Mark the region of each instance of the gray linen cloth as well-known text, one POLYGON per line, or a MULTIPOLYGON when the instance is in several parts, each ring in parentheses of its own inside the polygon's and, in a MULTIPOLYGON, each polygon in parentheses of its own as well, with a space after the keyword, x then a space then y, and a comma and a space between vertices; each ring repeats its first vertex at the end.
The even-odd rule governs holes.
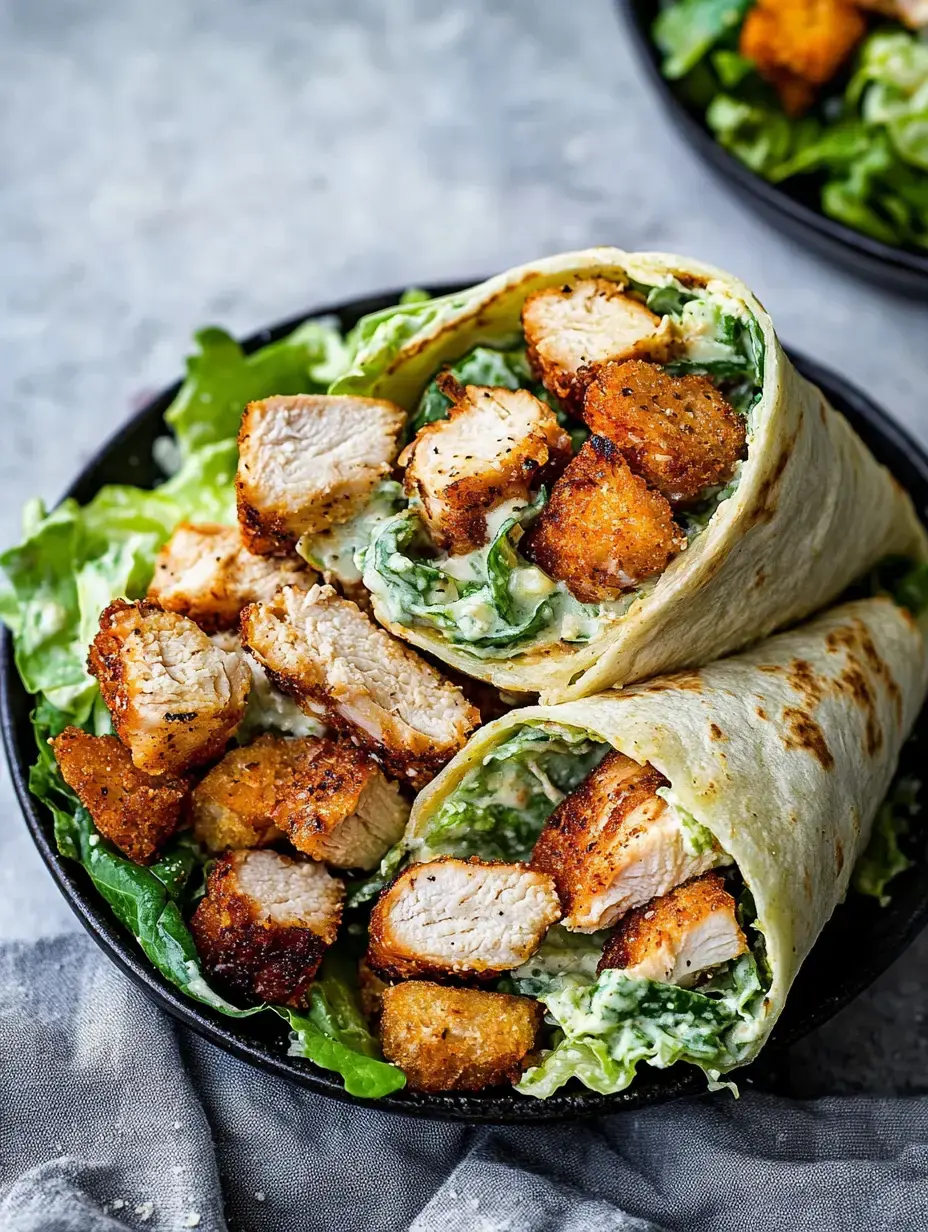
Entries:
POLYGON ((0 947, 0 1231, 5 1232, 119 1232, 123 1229, 282 1232, 644 1232, 663 1229, 691 1232, 825 1232, 834 1228, 923 1232, 928 1226, 928 1099, 828 1099, 796 1103, 749 1091, 737 1102, 725 1094, 562 1127, 494 1129, 415 1121, 324 1099, 250 1068, 173 1023, 84 937, 71 936, 33 946, 0 947))

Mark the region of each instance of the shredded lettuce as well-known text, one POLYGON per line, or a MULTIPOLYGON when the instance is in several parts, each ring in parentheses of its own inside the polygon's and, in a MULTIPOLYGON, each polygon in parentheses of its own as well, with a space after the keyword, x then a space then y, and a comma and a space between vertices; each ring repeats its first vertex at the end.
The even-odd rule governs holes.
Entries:
POLYGON ((606 1094, 622 1091, 633 1082, 639 1063, 662 1069, 682 1060, 701 1067, 713 1080, 744 1058, 745 1041, 738 1037, 740 1027, 749 1034, 756 1020, 756 1006, 764 991, 753 956, 745 954, 696 991, 627 976, 615 968, 604 971, 593 983, 584 983, 571 976, 553 975, 546 990, 540 985, 536 994, 559 1031, 557 1041, 539 1064, 525 1071, 516 1090, 543 1099, 574 1077, 591 1090, 606 1094))
POLYGON ((894 878, 912 866, 914 862, 902 849, 899 841, 909 833, 913 818, 920 812, 919 796, 922 784, 916 779, 905 777, 896 782, 889 796, 877 813, 868 845, 855 865, 852 877, 852 886, 858 893, 876 898, 881 906, 887 906, 892 899, 886 888, 894 878))
POLYGON ((527 724, 485 754, 480 764, 469 770, 455 789, 446 796, 416 839, 416 859, 442 855, 511 861, 528 860, 537 838, 549 816, 565 796, 576 789, 608 752, 608 745, 584 731, 555 724, 527 724))

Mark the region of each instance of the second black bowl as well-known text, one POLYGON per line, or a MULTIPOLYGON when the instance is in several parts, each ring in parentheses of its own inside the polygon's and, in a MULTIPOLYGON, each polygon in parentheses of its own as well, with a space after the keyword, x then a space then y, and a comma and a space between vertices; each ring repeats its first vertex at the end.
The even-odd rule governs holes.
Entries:
POLYGON ((634 45, 666 110, 688 143, 710 168, 764 218, 775 227, 833 261, 885 287, 928 299, 928 255, 880 242, 826 216, 819 207, 817 192, 806 185, 772 184, 758 175, 720 145, 705 123, 700 112, 689 106, 662 75, 660 54, 652 39, 651 28, 660 8, 658 0, 616 0, 634 45))

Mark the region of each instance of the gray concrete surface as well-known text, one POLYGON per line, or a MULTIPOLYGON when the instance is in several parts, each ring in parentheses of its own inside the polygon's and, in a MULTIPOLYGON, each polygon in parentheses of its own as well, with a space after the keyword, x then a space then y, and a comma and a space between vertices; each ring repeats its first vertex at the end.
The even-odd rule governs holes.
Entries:
MULTIPOLYGON (((922 440, 928 440, 928 306, 907 302, 837 271, 773 233, 713 180, 669 127, 632 57, 610 0, 464 0, 439 5, 432 0, 157 0, 0 0, 0 484, 0 543, 16 539, 19 507, 33 493, 52 499, 140 396, 177 377, 192 329, 212 321, 243 333, 317 303, 397 284, 478 275, 545 253, 598 242, 695 254, 734 270, 758 290, 784 337, 865 387, 922 440)), ((928 944, 923 940, 862 999, 793 1053, 797 1089, 908 1089, 928 1081, 928 984, 923 978, 928 944)), ((0 937, 39 937, 76 927, 26 838, 4 770, 0 791, 0 937)))

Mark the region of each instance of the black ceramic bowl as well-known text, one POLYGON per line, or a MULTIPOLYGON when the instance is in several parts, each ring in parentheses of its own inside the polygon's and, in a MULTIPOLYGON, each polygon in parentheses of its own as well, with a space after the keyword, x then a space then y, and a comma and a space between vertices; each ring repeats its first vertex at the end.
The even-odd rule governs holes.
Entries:
POLYGON ((662 74, 659 53, 651 37, 651 27, 660 7, 658 0, 616 0, 631 37, 661 101, 687 142, 715 173, 764 218, 786 234, 858 274, 895 290, 928 298, 928 254, 893 246, 869 237, 826 216, 820 208, 817 189, 808 183, 770 184, 722 147, 703 121, 702 112, 689 106, 662 74))
MULTIPOLYGON (((232 1021, 183 995, 150 966, 133 940, 117 923, 79 865, 62 857, 55 847, 50 813, 29 794, 27 780, 36 753, 29 718, 32 703, 15 670, 10 635, 4 630, 0 651, 0 678, 3 736, 15 786, 31 835, 59 887, 88 931, 111 958, 171 1014, 225 1050, 310 1089, 350 1102, 337 1077, 287 1053, 287 1031, 268 1015, 232 1021)), ((836 912, 798 978, 780 1022, 763 1055, 765 1067, 787 1045, 829 1018, 882 973, 912 940, 928 919, 928 848, 923 838, 912 853, 917 865, 894 882, 891 906, 884 909, 854 896, 836 912)), ((699 1071, 680 1065, 662 1073, 645 1066, 630 1090, 606 1097, 578 1087, 541 1101, 500 1089, 478 1094, 419 1095, 403 1091, 377 1102, 385 1109, 416 1116, 477 1122, 543 1122, 618 1111, 703 1092, 706 1083, 699 1071)), ((877 455, 913 495, 921 511, 928 508, 928 458, 876 405, 840 378, 794 353, 791 357, 803 373, 820 386, 877 455)), ((97 453, 66 494, 86 503, 103 484, 122 481, 149 487, 162 478, 151 456, 154 441, 165 432, 163 415, 180 386, 175 384, 149 403, 97 453)), ((307 316, 334 315, 347 330, 363 315, 397 302, 397 292, 321 309, 307 316)), ((910 771, 928 764, 928 712, 902 759, 910 771)), ((305 318, 295 318, 247 339, 248 352, 285 335, 305 318)), ((458 288, 435 287, 435 295, 458 288)))

